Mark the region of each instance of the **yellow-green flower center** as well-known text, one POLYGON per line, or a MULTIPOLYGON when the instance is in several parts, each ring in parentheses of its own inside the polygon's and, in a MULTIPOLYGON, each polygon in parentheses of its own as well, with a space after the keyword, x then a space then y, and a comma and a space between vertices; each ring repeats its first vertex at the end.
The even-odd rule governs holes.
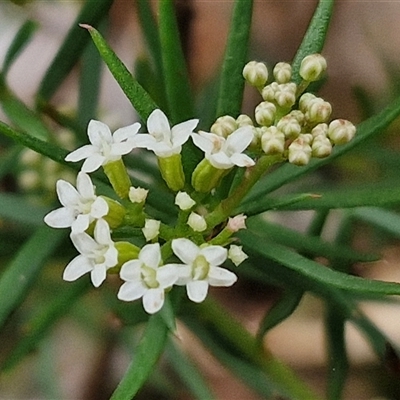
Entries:
POLYGON ((141 277, 143 281, 147 286, 149 288, 157 288, 159 287, 159 283, 156 278, 157 277, 156 270, 153 268, 149 267, 145 265, 142 265, 141 270, 141 277))
POLYGON ((210 269, 210 265, 206 259, 203 255, 199 255, 195 260, 192 267, 192 276, 194 280, 203 280, 207 278, 210 269))

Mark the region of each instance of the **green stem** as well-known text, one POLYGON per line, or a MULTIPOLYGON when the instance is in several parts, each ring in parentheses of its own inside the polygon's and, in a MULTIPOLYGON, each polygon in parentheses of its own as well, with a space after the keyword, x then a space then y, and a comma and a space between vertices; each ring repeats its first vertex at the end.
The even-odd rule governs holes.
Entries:
POLYGON ((291 399, 299 399, 310 400, 318 398, 291 370, 272 355, 265 347, 260 349, 258 342, 243 326, 234 319, 220 306, 209 298, 202 303, 200 303, 195 307, 199 317, 217 333, 230 342, 234 348, 241 352, 245 358, 260 367, 263 372, 276 384, 284 395, 291 399))
POLYGON ((207 225, 210 229, 222 222, 228 217, 229 217, 234 210, 240 203, 254 185, 271 166, 284 160, 281 155, 269 156, 265 155, 260 157, 255 166, 248 168, 241 183, 239 184, 231 195, 220 203, 206 218, 207 225))

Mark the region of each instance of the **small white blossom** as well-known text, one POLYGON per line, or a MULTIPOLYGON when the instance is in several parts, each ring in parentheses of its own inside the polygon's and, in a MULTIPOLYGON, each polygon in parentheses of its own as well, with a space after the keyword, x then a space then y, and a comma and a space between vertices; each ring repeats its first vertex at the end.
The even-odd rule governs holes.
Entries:
POLYGON ((192 212, 189 216, 187 223, 194 231, 198 232, 202 232, 206 230, 207 229, 207 225, 205 219, 200 215, 196 213, 192 212))
POLYGON ((242 262, 248 258, 247 254, 243 252, 242 247, 242 246, 235 245, 231 245, 228 251, 228 257, 235 265, 236 266, 240 265, 242 262))
POLYGON ((172 249, 175 254, 184 264, 179 269, 179 278, 176 282, 177 285, 186 285, 187 293, 190 300, 198 303, 203 301, 207 295, 209 286, 223 286, 227 287, 236 282, 237 278, 235 274, 219 266, 227 259, 227 250, 221 246, 213 246, 199 247, 188 239, 182 238, 172 240, 172 249))
POLYGON ((175 204, 182 210, 189 210, 197 203, 185 192, 180 192, 182 191, 178 192, 175 198, 175 204))
POLYGON ((112 134, 108 126, 100 121, 90 120, 88 127, 88 135, 91 145, 85 145, 68 154, 65 159, 67 161, 76 162, 85 159, 81 171, 89 173, 95 171, 101 166, 111 162, 119 160, 121 156, 131 152, 135 146, 134 139, 140 127, 140 123, 135 123, 129 126, 124 127, 117 130, 112 134))
POLYGON ((211 165, 218 169, 228 169, 236 165, 240 167, 249 167, 255 164, 253 160, 248 156, 242 153, 249 145, 253 139, 254 135, 252 127, 248 126, 245 126, 238 129, 228 136, 226 139, 215 134, 201 131, 199 134, 193 133, 192 136, 194 144, 205 152, 205 158, 209 161, 211 165))
POLYGON ((94 238, 85 233, 71 234, 71 239, 75 247, 81 254, 73 259, 66 267, 62 278, 67 281, 74 281, 90 271, 93 285, 98 288, 105 279, 107 270, 117 265, 118 259, 118 252, 115 247, 114 243, 111 239, 109 227, 105 220, 101 219, 97 221, 94 232, 94 238))
POLYGON ((227 227, 230 231, 234 233, 237 232, 242 229, 247 229, 246 224, 245 222, 247 218, 247 216, 243 214, 239 214, 234 217, 228 219, 227 227))
POLYGON ((143 147, 154 152, 158 157, 165 158, 170 157, 181 152, 182 146, 188 139, 193 131, 196 127, 199 121, 198 119, 193 119, 177 124, 171 128, 168 120, 165 114, 160 109, 156 109, 149 115, 147 122, 148 134, 142 134, 138 135, 135 141, 138 147, 143 147))
POLYGON ((77 177, 76 186, 76 190, 69 182, 62 180, 57 180, 56 188, 58 197, 63 207, 52 211, 45 216, 44 220, 46 224, 54 228, 62 228, 71 227, 72 233, 79 233, 83 232, 88 228, 90 223, 95 220, 103 217, 108 214, 109 208, 107 202, 101 197, 96 196, 93 184, 89 176, 83 172, 79 172, 77 177))
POLYGON ((117 296, 120 300, 131 301, 142 298, 144 308, 146 312, 152 314, 160 310, 163 306, 165 295, 165 289, 172 286, 178 278, 178 270, 177 265, 171 264, 160 266, 162 261, 160 247, 159 243, 145 245, 139 252, 138 259, 128 261, 121 267, 120 276, 125 282, 120 288, 117 296))
POLYGON ((159 235, 159 230, 161 222, 157 220, 151 219, 146 219, 144 228, 142 228, 142 231, 146 239, 146 241, 149 241, 155 238, 159 235))
POLYGON ((130 186, 129 193, 129 200, 133 203, 143 203, 146 199, 148 194, 148 190, 143 188, 137 187, 139 188, 131 187, 130 186))

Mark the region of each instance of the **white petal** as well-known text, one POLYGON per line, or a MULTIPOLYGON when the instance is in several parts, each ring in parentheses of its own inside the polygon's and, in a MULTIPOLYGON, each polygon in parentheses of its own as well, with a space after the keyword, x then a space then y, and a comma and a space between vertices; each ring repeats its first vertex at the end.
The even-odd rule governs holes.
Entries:
POLYGON ((63 279, 67 281, 73 281, 77 279, 93 269, 93 264, 85 256, 79 255, 72 260, 66 267, 63 274, 63 279))
POLYGON ((186 264, 191 265, 194 261, 200 251, 199 247, 192 242, 188 239, 182 238, 172 240, 172 249, 175 254, 180 260, 186 264))
POLYGON ((135 143, 132 141, 124 141, 126 142, 117 143, 113 144, 110 151, 110 157, 113 157, 117 159, 121 156, 127 154, 131 152, 135 146, 135 143))
POLYGON ((71 162, 76 162, 89 157, 98 152, 98 150, 95 146, 91 145, 85 145, 68 154, 65 158, 66 161, 71 162))
POLYGON ((189 265, 178 265, 178 275, 179 277, 175 284, 181 286, 181 285, 185 285, 191 280, 192 276, 191 277, 192 271, 192 267, 189 265))
POLYGON ((52 211, 44 217, 44 222, 49 226, 55 228, 66 228, 71 226, 75 220, 75 214, 73 210, 68 208, 63 207, 52 211))
POLYGON ((76 186, 79 193, 84 199, 94 199, 95 195, 94 189, 90 176, 83 172, 79 172, 77 177, 76 186))
POLYGON ((120 271, 120 278, 126 281, 140 281, 141 277, 141 268, 142 262, 139 260, 132 260, 123 264, 120 271))
POLYGON ((207 154, 211 154, 214 149, 214 145, 212 141, 202 135, 195 133, 194 132, 191 136, 194 143, 200 149, 207 154))
POLYGON ((230 286, 236 282, 237 280, 237 276, 232 272, 226 269, 218 267, 212 267, 210 270, 208 277, 208 281, 211 286, 223 286, 225 287, 230 286))
POLYGON ((171 140, 174 146, 180 146, 184 144, 188 139, 190 135, 191 135, 198 124, 199 120, 197 119, 193 119, 178 124, 172 127, 171 132, 171 140))
POLYGON ((250 167, 254 165, 255 165, 255 161, 245 154, 241 154, 237 153, 238 154, 233 154, 230 158, 233 164, 238 166, 241 167, 250 167))
POLYGON ((90 222, 89 215, 86 214, 86 215, 81 214, 77 216, 75 220, 72 224, 71 226, 71 230, 73 234, 83 233, 89 226, 90 222))
POLYGON ((201 253, 212 266, 217 266, 222 264, 227 258, 227 249, 221 246, 217 246, 213 245, 201 249, 201 253))
POLYGON ((157 141, 154 137, 149 134, 138 134, 133 141, 134 141, 135 146, 139 148, 147 148, 148 150, 152 150, 155 143, 157 143, 157 141))
POLYGON ((78 204, 79 200, 80 197, 78 192, 73 185, 66 181, 62 180, 58 180, 56 184, 56 189, 59 200, 62 205, 69 208, 70 207, 74 207, 78 204))
POLYGON ((91 272, 91 280, 93 284, 95 287, 99 287, 101 284, 106 278, 106 268, 102 265, 103 266, 96 265, 91 272))
POLYGON ((136 281, 134 282, 126 282, 121 286, 117 295, 118 299, 126 301, 132 301, 138 299, 144 295, 146 293, 147 289, 142 283, 141 281, 136 281))
POLYGON ((206 158, 208 159, 212 166, 213 166, 218 169, 228 169, 233 167, 234 165, 229 157, 223 152, 217 152, 219 153, 211 154, 206 154, 206 158))
POLYGON ((168 143, 162 141, 160 142, 155 142, 151 149, 158 157, 166 158, 171 156, 175 154, 179 154, 181 151, 181 146, 177 146, 173 147, 168 143))
POLYGON ((161 309, 163 305, 164 301, 164 290, 159 288, 155 289, 149 289, 143 296, 143 306, 146 312, 150 314, 153 314, 161 309))
POLYGON ((90 214, 93 218, 98 219, 108 214, 109 209, 108 205, 105 199, 101 197, 97 197, 95 201, 93 203, 91 207, 90 214))
POLYGON ((163 137, 165 133, 170 132, 170 126, 168 120, 166 116, 161 110, 157 109, 152 112, 148 118, 147 123, 147 127, 150 134, 154 134, 157 137, 161 135, 163 135, 163 137))
POLYGON ((238 129, 228 136, 224 148, 228 149, 234 153, 240 153, 244 151, 249 145, 253 139, 254 135, 251 127, 246 126, 238 129))
POLYGON ((178 264, 168 264, 157 269, 157 280, 162 288, 166 288, 172 286, 177 280, 179 276, 178 273, 178 264))
POLYGON ((118 251, 113 244, 112 246, 110 246, 104 255, 105 259, 105 261, 104 263, 107 268, 111 268, 117 265, 118 261, 118 251))
POLYGON ((92 237, 85 233, 81 233, 77 234, 71 234, 70 237, 72 242, 78 251, 82 254, 89 254, 93 252, 98 246, 98 245, 92 237))
POLYGON ((102 166, 106 159, 104 156, 98 153, 95 153, 87 158, 83 164, 81 168, 82 171, 88 173, 92 172, 96 170, 101 166, 102 166))
POLYGON ((108 245, 112 244, 110 233, 110 229, 108 224, 105 220, 101 219, 99 219, 96 223, 96 224, 94 232, 94 236, 96 240, 99 244, 108 245))
POLYGON ((114 143, 119 143, 128 140, 133 139, 136 135, 141 126, 140 123, 134 123, 134 124, 124 127, 120 128, 115 131, 113 135, 113 139, 114 143))
POLYGON ((98 148, 102 148, 103 141, 111 144, 112 140, 112 135, 110 130, 108 126, 100 121, 94 120, 90 120, 88 127, 88 136, 91 143, 98 148))
POLYGON ((187 287, 187 292, 189 299, 195 302, 199 303, 203 301, 207 295, 208 289, 208 282, 204 280, 200 280, 202 281, 194 281, 188 282, 187 287))
POLYGON ((153 244, 149 244, 144 246, 141 250, 139 254, 139 258, 141 262, 145 264, 147 266, 152 268, 157 269, 161 261, 161 256, 160 247, 159 243, 155 243, 153 244))

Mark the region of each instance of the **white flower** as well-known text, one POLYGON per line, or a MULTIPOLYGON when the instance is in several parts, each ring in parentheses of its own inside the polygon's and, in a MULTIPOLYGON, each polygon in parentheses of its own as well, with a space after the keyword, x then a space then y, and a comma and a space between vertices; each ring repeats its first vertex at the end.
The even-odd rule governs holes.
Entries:
POLYGON ((56 188, 58 197, 63 207, 52 211, 45 216, 44 220, 46 224, 54 228, 62 228, 71 227, 73 233, 79 233, 83 232, 88 228, 90 223, 95 220, 103 217, 108 214, 109 208, 107 202, 101 197, 96 196, 93 184, 89 176, 83 172, 79 172, 77 177, 76 186, 76 190, 69 182, 62 180, 57 180, 56 188))
POLYGON ((144 147, 154 152, 158 157, 165 158, 181 153, 182 146, 188 139, 200 120, 196 119, 192 119, 178 124, 171 128, 166 116, 160 109, 156 109, 149 115, 147 122, 148 134, 141 134, 137 136, 135 140, 138 147, 144 147))
POLYGON ((146 241, 149 241, 155 238, 159 235, 159 230, 161 222, 157 220, 151 219, 145 219, 145 225, 142 229, 142 231, 146 239, 146 241))
POLYGON ((179 191, 176 196, 175 199, 175 204, 182 210, 189 210, 196 204, 194 200, 185 192, 183 192, 179 191))
POLYGON ((146 199, 148 194, 148 190, 139 187, 135 188, 136 187, 130 187, 129 192, 129 200, 133 203, 144 203, 146 199))
POLYGON ((207 294, 209 286, 230 286, 237 281, 236 275, 226 269, 219 267, 227 258, 227 250, 221 246, 215 246, 213 245, 201 248, 189 240, 184 238, 180 238, 172 240, 172 248, 177 257, 185 264, 179 268, 179 278, 176 282, 177 285, 186 285, 188 295, 189 299, 195 302, 202 302, 205 298, 207 294))
POLYGON ((108 126, 100 121, 90 120, 88 127, 88 135, 91 145, 85 145, 67 155, 65 160, 75 162, 86 159, 82 166, 82 171, 87 173, 95 171, 101 166, 111 162, 119 160, 121 156, 131 152, 135 145, 134 139, 140 127, 140 123, 135 123, 129 126, 124 127, 117 130, 112 134, 108 126))
POLYGON ((242 229, 246 229, 247 228, 245 222, 247 218, 247 216, 243 214, 239 214, 234 217, 228 219, 227 227, 230 231, 234 233, 237 232, 242 229))
POLYGON ((191 212, 188 219, 187 223, 194 231, 198 232, 202 232, 206 230, 207 229, 207 225, 205 220, 204 217, 196 213, 192 212, 191 212))
POLYGON ((132 301, 143 297, 143 306, 146 312, 152 314, 160 310, 164 302, 164 293, 165 289, 172 286, 178 278, 178 270, 177 265, 171 264, 160 266, 162 260, 159 243, 145 245, 140 251, 137 259, 126 262, 122 267, 120 272, 120 276, 125 282, 120 288, 117 297, 121 300, 132 301))
POLYGON ((231 245, 228 251, 228 257, 235 265, 236 266, 240 265, 242 262, 248 258, 247 254, 243 252, 242 247, 243 246, 231 245))
POLYGON ((205 156, 212 166, 218 169, 228 169, 236 165, 240 167, 249 167, 255 164, 253 160, 248 156, 242 153, 249 145, 253 139, 254 135, 252 127, 248 126, 245 126, 238 129, 226 138, 221 137, 212 133, 204 132, 200 132, 199 134, 193 133, 192 136, 194 144, 205 152, 205 156))
POLYGON ((85 233, 71 234, 71 239, 75 247, 81 254, 73 259, 66 267, 62 278, 67 281, 73 281, 77 279, 88 272, 90 272, 93 285, 98 288, 105 279, 107 270, 117 265, 118 259, 118 252, 115 247, 114 243, 111 239, 109 226, 105 220, 101 219, 97 221, 94 232, 94 238, 85 233))

